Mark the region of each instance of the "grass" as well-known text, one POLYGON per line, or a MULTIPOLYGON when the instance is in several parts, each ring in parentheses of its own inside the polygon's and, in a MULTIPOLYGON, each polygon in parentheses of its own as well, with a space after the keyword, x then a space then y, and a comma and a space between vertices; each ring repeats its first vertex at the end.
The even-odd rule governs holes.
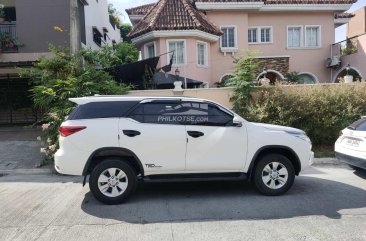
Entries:
POLYGON ((335 157, 334 148, 333 146, 322 146, 320 147, 314 147, 315 158, 320 158, 335 157))

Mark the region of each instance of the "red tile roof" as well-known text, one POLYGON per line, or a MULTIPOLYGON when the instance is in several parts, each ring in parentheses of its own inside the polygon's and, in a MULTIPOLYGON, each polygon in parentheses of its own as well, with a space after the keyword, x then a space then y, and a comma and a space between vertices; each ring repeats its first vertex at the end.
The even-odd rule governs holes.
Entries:
POLYGON ((355 14, 353 13, 349 13, 346 12, 342 13, 336 13, 335 15, 335 19, 344 18, 351 18, 355 16, 355 14))
MULTIPOLYGON (((194 3, 197 2, 218 2, 222 3, 231 2, 263 2, 268 5, 295 4, 351 4, 357 2, 357 0, 160 0, 156 3, 148 4, 125 10, 130 15, 140 15, 144 16, 128 35, 131 39, 152 31, 163 30, 199 30, 216 35, 221 35, 222 33, 219 28, 209 21, 209 20, 201 11, 197 10, 194 3)), ((335 18, 347 18, 354 17, 350 14, 344 13, 335 14, 335 18)))
POLYGON ((142 5, 140 6, 128 9, 126 9, 127 14, 130 15, 144 15, 148 12, 154 7, 156 3, 154 3, 150 4, 142 5))
POLYGON ((161 0, 153 6, 153 7, 133 29, 129 34, 129 38, 134 38, 140 36, 144 34, 152 31, 167 30, 200 30, 212 34, 217 35, 222 35, 222 31, 207 19, 207 18, 201 11, 197 10, 190 0, 161 0))
MULTIPOLYGON (((265 4, 351 4, 357 2, 357 0, 194 0, 190 0, 193 2, 265 2, 265 4)), ((153 4, 148 4, 128 9, 125 9, 129 16, 130 15, 144 15, 150 11, 152 10, 156 3, 151 3, 153 4)))
POLYGON ((232 2, 263 2, 266 4, 351 4, 357 2, 357 0, 197 0, 194 2, 215 2, 219 3, 232 2))
MULTIPOLYGON (((352 4, 358 1, 356 0, 265 0, 265 4, 272 4, 270 5, 277 4, 277 5, 284 4, 352 4)), ((204 1, 206 0, 202 0, 204 1)))

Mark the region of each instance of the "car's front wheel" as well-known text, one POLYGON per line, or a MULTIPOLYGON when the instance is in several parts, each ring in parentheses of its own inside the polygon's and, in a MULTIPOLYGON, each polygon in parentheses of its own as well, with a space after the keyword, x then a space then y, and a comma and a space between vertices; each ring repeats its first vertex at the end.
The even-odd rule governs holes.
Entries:
POLYGON ((258 162, 254 171, 254 181, 255 185, 260 192, 265 195, 274 196, 283 194, 289 190, 293 184, 295 176, 295 173, 293 165, 289 159, 285 156, 280 154, 267 154, 269 155, 262 156, 258 162))
POLYGON ((92 192, 96 199, 106 204, 118 204, 124 202, 130 195, 134 191, 137 182, 135 173, 132 167, 127 163, 122 160, 116 159, 109 159, 103 161, 95 167, 90 175, 89 181, 89 185, 92 192))

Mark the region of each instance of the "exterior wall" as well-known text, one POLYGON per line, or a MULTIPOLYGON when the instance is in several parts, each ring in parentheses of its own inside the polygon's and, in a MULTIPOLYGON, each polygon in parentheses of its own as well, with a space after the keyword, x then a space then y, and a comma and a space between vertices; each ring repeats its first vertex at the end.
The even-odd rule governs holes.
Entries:
POLYGON ((220 104, 229 109, 232 109, 232 104, 230 101, 230 96, 232 92, 232 88, 202 88, 200 89, 187 89, 183 91, 185 92, 180 92, 178 93, 171 90, 143 90, 131 91, 126 95, 131 96, 184 96, 201 98, 211 100, 216 102, 220 104))
MULTIPOLYGON (((186 43, 186 65, 173 65, 172 69, 173 70, 169 73, 175 75, 174 71, 178 68, 180 72, 180 76, 200 81, 207 83, 211 83, 211 75, 212 65, 210 53, 210 43, 206 41, 194 38, 158 38, 160 39, 155 39, 156 53, 158 55, 164 54, 168 52, 168 48, 167 43, 168 40, 184 40, 186 43), (196 45, 197 41, 201 41, 207 43, 208 58, 207 56, 208 63, 208 67, 204 67, 198 66, 197 61, 197 49, 196 45)), ((165 66, 169 63, 170 59, 168 59, 167 55, 163 55, 160 59, 158 66, 159 67, 165 66)), ((139 46, 139 47, 142 52, 143 59, 145 55, 144 45, 153 41, 149 41, 139 46)))
MULTIPOLYGON (((237 38, 239 51, 236 55, 244 55, 246 51, 258 51, 260 56, 273 57, 279 56, 284 57, 289 57, 289 71, 305 72, 309 72, 313 74, 318 78, 320 82, 330 82, 330 71, 325 66, 325 61, 330 55, 330 47, 334 39, 334 17, 333 13, 313 13, 309 12, 303 13, 247 13, 223 11, 221 12, 209 12, 208 16, 217 26, 228 25, 236 25, 238 34, 237 38), (321 47, 312 49, 300 48, 302 49, 287 49, 287 25, 320 25, 321 27, 321 47), (254 26, 271 26, 273 29, 273 43, 267 44, 248 44, 247 28, 254 26)), ((219 48, 219 43, 215 43, 212 47, 212 58, 214 62, 212 72, 213 83, 219 81, 222 75, 231 71, 233 67, 233 63, 230 54, 224 55, 219 48)))
MULTIPOLYGON (((237 50, 233 50, 225 53, 220 50, 220 41, 214 42, 209 44, 209 65, 207 69, 201 69, 196 66, 196 48, 194 44, 196 40, 192 38, 185 38, 187 41, 187 50, 188 62, 185 68, 179 67, 182 76, 203 81, 208 82, 210 87, 214 86, 214 83, 219 82, 224 75, 232 73, 234 68, 233 57, 244 57, 247 51, 255 51, 259 52, 259 57, 265 60, 277 60, 288 59, 288 66, 283 65, 283 61, 278 63, 282 69, 288 70, 280 73, 284 76, 287 71, 292 72, 307 73, 316 77, 316 80, 323 83, 332 82, 332 71, 325 66, 326 59, 331 57, 330 50, 335 38, 334 23, 334 12, 330 11, 324 12, 269 12, 216 10, 206 12, 207 17, 218 27, 227 26, 235 26, 237 38, 237 50), (287 27, 290 25, 301 25, 304 33, 306 25, 313 25, 320 26, 321 32, 320 43, 320 47, 316 48, 308 48, 304 47, 296 49, 287 48, 287 27), (259 27, 262 26, 272 26, 272 43, 260 44, 248 44, 248 27, 259 27)), ((156 39, 156 53, 159 55, 167 52, 166 39, 156 39)), ((168 61, 162 56, 159 66, 165 65, 168 61)), ((303 35, 303 42, 305 39, 305 33, 303 35)), ((143 46, 139 46, 143 52, 143 46)), ((270 71, 271 69, 265 66, 270 71)))
MULTIPOLYGON (((233 88, 228 87, 224 88, 188 89, 181 92, 175 92, 172 90, 141 90, 131 91, 126 95, 131 96, 184 96, 201 98, 211 100, 216 102, 220 104, 229 109, 233 109, 233 105, 230 101, 230 97, 233 91, 233 88)), ((280 87, 285 91, 283 92, 300 92, 310 88, 316 87, 317 88, 321 85, 315 84, 317 85, 313 85, 284 85, 280 87)), ((337 88, 343 84, 337 84, 327 83, 325 84, 321 84, 322 88, 330 89, 337 88)), ((253 98, 258 98, 258 92, 254 91, 252 95, 253 98)), ((262 87, 255 87, 261 90, 262 87)), ((266 88, 273 88, 271 87, 264 87, 266 88)))
POLYGON ((237 42, 238 52, 234 53, 222 53, 220 49, 220 41, 216 42, 211 45, 211 61, 212 65, 211 69, 212 77, 210 86, 213 86, 214 82, 219 82, 224 75, 228 74, 233 72, 234 62, 233 56, 241 56, 245 55, 245 51, 248 50, 248 31, 247 33, 248 25, 248 13, 241 11, 213 11, 211 12, 207 12, 207 15, 211 22, 215 23, 217 27, 226 26, 236 26, 237 34, 237 42))
MULTIPOLYGON (((109 29, 107 35, 108 35, 107 39, 104 44, 111 45, 114 39, 117 43, 121 41, 120 32, 119 28, 113 28, 109 20, 108 7, 108 0, 89 0, 88 3, 89 5, 85 6, 85 19, 86 41, 86 48, 97 49, 100 47, 93 41, 93 27, 96 27, 103 36, 104 33, 103 28, 109 29)), ((103 42, 105 40, 102 38, 103 42)))
POLYGON ((16 28, 18 40, 23 46, 19 48, 19 52, 22 53, 48 52, 48 45, 51 43, 56 46, 69 46, 70 40, 69 32, 70 24, 70 6, 69 1, 61 0, 56 0, 52 1, 46 0, 16 0, 16 16, 17 14, 16 28), (54 29, 55 26, 59 26, 62 30, 62 32, 54 29))
POLYGON ((342 67, 337 71, 334 73, 332 82, 333 81, 334 82, 339 74, 346 68, 348 64, 355 70, 359 73, 364 81, 366 80, 366 34, 363 35, 358 37, 357 40, 357 48, 359 50, 355 53, 348 55, 343 56, 341 59, 342 63, 342 67))
POLYGON ((352 12, 356 15, 352 18, 351 19, 347 25, 347 38, 351 38, 358 35, 362 34, 366 32, 366 7, 363 7, 361 8, 354 12, 352 12))

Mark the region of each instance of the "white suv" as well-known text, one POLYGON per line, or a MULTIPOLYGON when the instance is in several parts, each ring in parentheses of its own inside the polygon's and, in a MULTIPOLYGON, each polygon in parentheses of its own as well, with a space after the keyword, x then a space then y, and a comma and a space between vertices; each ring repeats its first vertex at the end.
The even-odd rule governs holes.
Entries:
POLYGON ((335 149, 336 157, 340 160, 348 164, 356 169, 366 169, 366 117, 362 117, 361 119, 355 122, 340 132, 340 135, 338 139, 335 144, 335 149))
POLYGON ((84 185, 89 174, 89 187, 96 198, 105 204, 115 204, 123 202, 134 191, 138 180, 155 182, 166 181, 233 180, 252 180, 259 191, 266 195, 279 195, 284 193, 292 186, 295 176, 312 162, 313 156, 310 140, 303 131, 293 128, 248 122, 233 112, 214 102, 202 99, 183 97, 141 97, 96 96, 69 99, 78 104, 60 128, 60 148, 55 155, 55 168, 61 174, 84 175, 84 185))

